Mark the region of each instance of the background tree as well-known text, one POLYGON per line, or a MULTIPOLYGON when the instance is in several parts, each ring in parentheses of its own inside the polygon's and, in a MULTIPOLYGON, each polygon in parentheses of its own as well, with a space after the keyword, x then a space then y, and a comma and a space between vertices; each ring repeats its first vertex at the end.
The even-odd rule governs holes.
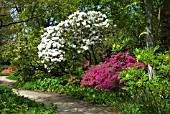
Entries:
POLYGON ((168 0, 159 0, 161 1, 160 5, 161 3, 161 8, 160 17, 161 25, 160 23, 161 27, 161 34, 160 38, 161 42, 161 46, 162 50, 168 50, 170 46, 170 1, 168 0))
MULTIPOLYGON (((146 8, 146 29, 147 33, 146 38, 146 43, 147 47, 149 50, 153 50, 155 46, 154 40, 153 29, 153 25, 152 27, 153 21, 153 0, 145 0, 146 8)), ((148 63, 148 69, 149 75, 149 79, 153 79, 151 78, 156 75, 156 71, 154 70, 153 66, 150 65, 150 63, 148 63)))
MULTIPOLYGON (((1 18, 1 30, 9 28, 11 32, 7 38, 5 39, 9 39, 11 36, 13 40, 9 40, 11 41, 6 43, 1 49, 1 55, 3 60, 7 62, 10 62, 13 66, 20 74, 22 76, 22 80, 28 80, 38 72, 41 71, 47 72, 43 68, 43 66, 39 61, 37 53, 37 46, 40 42, 41 40, 40 35, 41 37, 41 29, 45 27, 52 26, 67 18, 67 16, 78 9, 78 5, 79 1, 69 0, 65 0, 65 3, 61 0, 45 0, 47 1, 41 0, 27 0, 20 0, 10 1, 2 0, 3 4, 4 2, 4 7, 8 6, 8 9, 3 9, 13 18, 9 21, 4 20, 6 19, 1 18)), ((4 31, 3 34, 5 33, 4 31)))

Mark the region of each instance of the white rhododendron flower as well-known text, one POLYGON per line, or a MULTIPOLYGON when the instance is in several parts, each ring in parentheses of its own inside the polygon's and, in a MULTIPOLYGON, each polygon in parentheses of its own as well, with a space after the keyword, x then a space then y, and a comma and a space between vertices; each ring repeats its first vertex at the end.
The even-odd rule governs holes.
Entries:
POLYGON ((51 26, 44 29, 44 34, 43 32, 41 43, 37 46, 38 50, 38 55, 42 60, 46 69, 50 70, 52 67, 47 65, 53 63, 57 63, 62 62, 66 60, 66 50, 70 49, 68 48, 76 50, 77 54, 80 54, 85 51, 90 49, 89 46, 93 45, 97 42, 99 42, 103 39, 105 39, 107 34, 109 33, 110 21, 105 14, 103 14, 100 12, 94 11, 82 12, 76 11, 68 17, 68 19, 59 23, 57 26, 51 26))
POLYGON ((87 46, 81 46, 82 49, 87 50, 90 48, 87 46))

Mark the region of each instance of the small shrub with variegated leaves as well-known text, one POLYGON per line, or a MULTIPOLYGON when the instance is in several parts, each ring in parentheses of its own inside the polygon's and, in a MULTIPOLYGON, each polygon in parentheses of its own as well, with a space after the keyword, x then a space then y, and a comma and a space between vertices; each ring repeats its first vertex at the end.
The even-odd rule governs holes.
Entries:
POLYGON ((129 67, 131 68, 136 65, 138 69, 139 68, 144 68, 145 66, 144 64, 140 63, 138 63, 136 59, 134 57, 130 56, 128 52, 120 52, 117 54, 113 55, 109 58, 106 58, 103 64, 99 65, 100 66, 93 67, 82 76, 82 79, 80 84, 82 87, 86 86, 90 86, 90 87, 102 90, 119 91, 120 91, 123 86, 123 82, 121 82, 118 78, 119 75, 121 71, 122 71, 129 67))

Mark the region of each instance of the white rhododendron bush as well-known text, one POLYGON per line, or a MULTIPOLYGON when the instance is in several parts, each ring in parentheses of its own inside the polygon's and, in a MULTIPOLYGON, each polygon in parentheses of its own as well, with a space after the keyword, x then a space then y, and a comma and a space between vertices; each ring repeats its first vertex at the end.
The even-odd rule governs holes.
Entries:
POLYGON ((94 45, 97 43, 101 42, 109 34, 111 26, 110 21, 105 14, 103 14, 100 12, 95 11, 81 12, 77 11, 69 16, 67 20, 61 22, 56 26, 51 26, 44 29, 44 33, 43 33, 41 42, 38 46, 38 55, 41 59, 44 64, 44 67, 48 69, 48 70, 53 69, 53 64, 58 63, 65 61, 69 55, 69 50, 75 50, 74 53, 79 54, 81 54, 88 50, 90 46, 94 45))

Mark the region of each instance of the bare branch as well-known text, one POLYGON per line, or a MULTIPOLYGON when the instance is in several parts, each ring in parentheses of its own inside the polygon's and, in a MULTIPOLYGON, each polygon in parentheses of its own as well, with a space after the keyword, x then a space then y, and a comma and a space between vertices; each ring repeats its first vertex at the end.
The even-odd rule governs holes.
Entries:
MULTIPOLYGON (((0 25, 0 30, 3 26, 4 27, 16 24, 24 22, 27 22, 31 20, 40 16, 41 16, 43 15, 39 15, 37 16, 28 18, 28 19, 20 21, 14 22, 13 22, 6 24, 2 25, 4 24, 0 25)), ((1 21, 2 23, 2 20, 1 21)))
MULTIPOLYGON (((16 24, 30 21, 31 20, 42 16, 46 14, 44 12, 46 11, 48 10, 43 10, 45 11, 41 13, 43 14, 37 15, 39 16, 34 16, 34 13, 37 6, 39 2, 38 0, 33 7, 32 11, 31 12, 30 11, 31 15, 28 19, 19 21, 13 22, 7 24, 3 24, 2 19, 0 19, 0 30, 3 26, 4 27, 16 24)), ((47 9, 53 6, 54 5, 56 4, 50 4, 46 7, 47 9)), ((15 8, 17 8, 16 6, 15 8)), ((57 2, 56 1, 56 3, 57 3, 57 2)))
POLYGON ((0 16, 7 16, 4 14, 0 14, 0 16))
POLYGON ((2 20, 0 18, 0 30, 2 28, 2 24, 3 24, 2 20))

